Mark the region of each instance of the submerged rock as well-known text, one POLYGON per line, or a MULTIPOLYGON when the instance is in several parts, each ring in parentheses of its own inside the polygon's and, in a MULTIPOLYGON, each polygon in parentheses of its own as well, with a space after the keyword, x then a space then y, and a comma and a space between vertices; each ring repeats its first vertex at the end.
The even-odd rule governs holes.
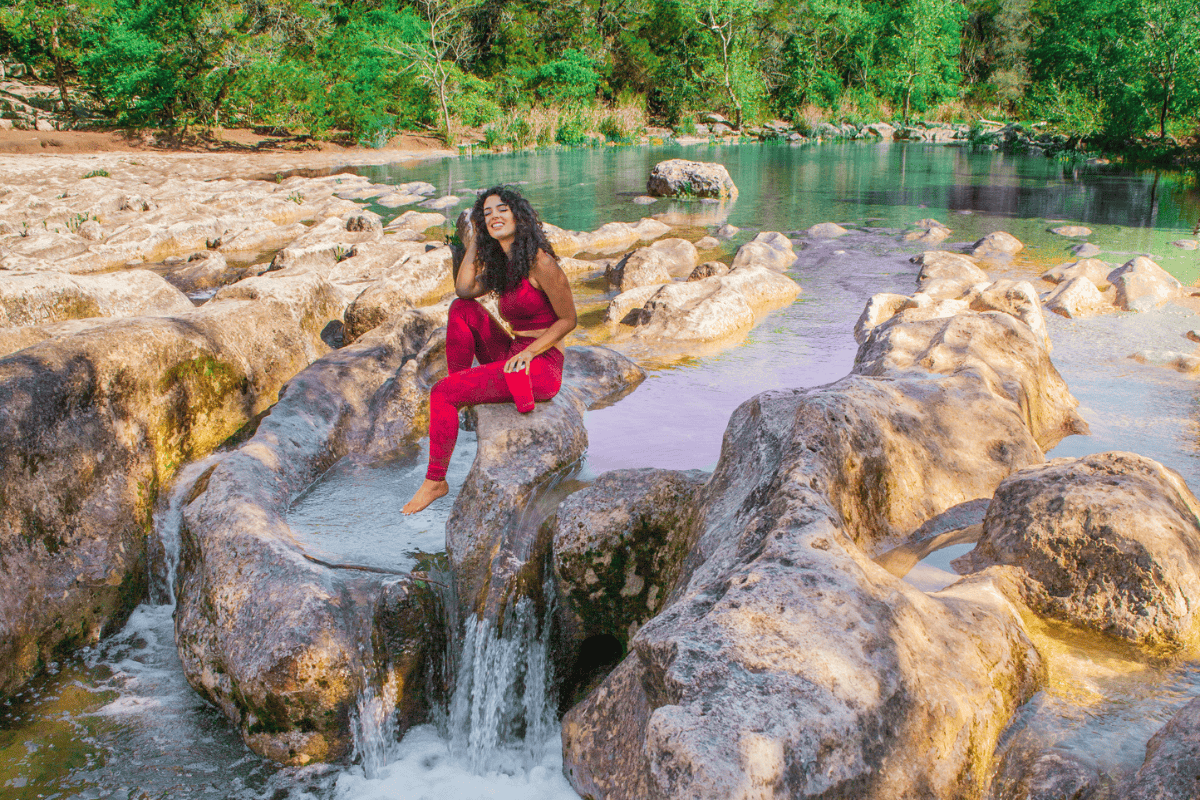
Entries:
POLYGON ((0 511, 0 580, 7 589, 0 598, 0 694, 8 694, 43 664, 118 629, 146 591, 146 537, 157 494, 181 464, 205 456, 274 402, 283 383, 329 349, 318 335, 331 317, 319 298, 304 306, 274 300, 214 302, 173 319, 144 317, 113 321, 103 326, 33 346, 0 361, 0 493, 6 499, 0 511))
POLYGON ((397 709, 393 720, 400 732, 425 717, 427 664, 443 647, 435 620, 437 601, 421 582, 407 576, 334 566, 307 556, 286 523, 287 509, 296 496, 341 456, 364 449, 373 432, 378 393, 400 398, 390 386, 398 381, 410 383, 406 404, 420 406, 437 367, 420 356, 435 326, 444 322, 439 316, 412 310, 389 326, 321 359, 289 382, 284 395, 247 443, 225 456, 200 477, 184 509, 177 583, 176 638, 188 683, 232 720, 249 747, 260 755, 291 765, 348 757, 353 744, 352 717, 367 690, 397 709))
POLYGON ((520 585, 526 594, 540 593, 541 569, 550 541, 540 530, 539 501, 545 500, 544 516, 562 496, 554 496, 559 482, 584 454, 588 439, 582 416, 586 409, 631 389, 644 378, 644 372, 630 360, 610 349, 598 347, 571 347, 566 350, 563 388, 553 400, 541 403, 529 414, 519 414, 511 404, 476 405, 478 448, 475 461, 456 500, 446 527, 447 550, 453 569, 458 600, 464 611, 496 621, 520 585))
POLYGON ((1120 796, 1126 800, 1191 800, 1200 795, 1200 698, 1188 703, 1162 728, 1147 743, 1145 761, 1134 776, 1121 788, 1120 796))
POLYGON ((1200 505, 1179 475, 1150 459, 1130 453, 1115 452, 1053 461, 1020 471, 999 485, 984 522, 983 533, 975 550, 963 559, 963 565, 976 569, 994 563, 1018 566, 1028 577, 1027 603, 1040 612, 1144 646, 1178 648, 1193 640, 1197 619, 1194 597, 1200 596, 1200 505))
POLYGON ((691 161, 683 159, 671 159, 657 163, 652 170, 647 182, 647 194, 656 197, 677 196, 736 200, 739 191, 722 164, 691 161))

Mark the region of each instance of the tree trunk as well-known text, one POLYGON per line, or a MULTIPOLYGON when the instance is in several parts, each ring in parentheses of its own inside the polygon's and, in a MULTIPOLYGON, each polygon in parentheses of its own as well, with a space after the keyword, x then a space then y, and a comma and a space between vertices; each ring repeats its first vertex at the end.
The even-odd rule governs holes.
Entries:
POLYGON ((53 61, 55 73, 55 80, 60 92, 60 96, 64 113, 70 113, 75 117, 73 108, 69 101, 61 59, 59 55, 59 42, 57 30, 57 25, 51 26, 51 56, 53 61))

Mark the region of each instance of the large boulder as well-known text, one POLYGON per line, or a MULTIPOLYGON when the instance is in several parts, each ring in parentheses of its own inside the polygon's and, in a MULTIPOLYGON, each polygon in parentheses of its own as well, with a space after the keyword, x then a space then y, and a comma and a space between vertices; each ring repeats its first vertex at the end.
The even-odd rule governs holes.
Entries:
POLYGON ((1040 340, 1044 349, 1049 353, 1052 348, 1038 295, 1030 282, 1002 279, 982 288, 972 297, 970 307, 976 311, 1001 311, 1025 322, 1040 340))
POLYGON ((797 257, 790 239, 780 232, 761 232, 753 240, 740 247, 734 258, 732 265, 735 268, 752 265, 771 269, 781 272, 788 270, 795 264, 797 257))
POLYGON ((1120 790, 1120 796, 1126 800, 1190 800, 1200 795, 1200 698, 1185 704, 1150 740, 1146 747, 1145 761, 1135 774, 1120 790))
POLYGON ((287 525, 286 514, 293 499, 342 455, 361 451, 372 437, 380 393, 406 407, 414 420, 442 360, 428 357, 427 341, 441 320, 438 315, 412 311, 357 343, 325 356, 287 383, 286 392, 248 442, 220 459, 197 479, 183 510, 177 582, 176 639, 188 683, 229 718, 253 752, 290 765, 345 758, 354 746, 353 718, 368 711, 360 706, 364 697, 379 697, 399 732, 425 718, 427 665, 443 646, 436 619, 438 602, 425 583, 410 576, 339 567, 308 557, 287 525), (396 383, 408 384, 402 393, 393 389, 396 383))
POLYGON ((945 251, 927 251, 911 258, 912 262, 920 265, 921 269, 918 275, 918 284, 923 285, 928 281, 939 278, 955 280, 967 285, 989 281, 988 274, 979 268, 975 259, 964 255, 945 251))
POLYGON ((1059 459, 1020 471, 1000 485, 988 510, 979 544, 962 562, 973 569, 995 563, 1017 566, 1028 576, 1027 601, 1037 611, 1147 647, 1181 648, 1194 639, 1197 621, 1195 597, 1200 596, 1200 505, 1179 475, 1150 459, 1130 453, 1113 452, 1072 459, 1059 459))
POLYGON ((540 587, 549 540, 540 530, 541 519, 533 512, 541 499, 554 496, 562 477, 579 461, 588 446, 583 416, 588 407, 625 392, 644 378, 644 372, 633 362, 614 351, 599 347, 571 347, 566 350, 563 387, 554 399, 540 404, 529 414, 519 414, 511 404, 476 405, 478 448, 476 458, 452 509, 446 528, 446 545, 453 571, 458 601, 464 612, 488 620, 498 620, 509 602, 540 587))
POLYGON ((389 279, 383 279, 372 284, 362 291, 347 308, 344 314, 343 343, 350 344, 372 329, 376 328, 390 318, 406 311, 412 307, 412 299, 401 282, 389 279))
POLYGON ((698 251, 694 244, 684 239, 678 238, 668 238, 656 241, 650 245, 650 249, 663 254, 669 261, 668 273, 673 277, 686 278, 698 264, 698 251))
POLYGON ((981 794, 992 749, 1012 713, 1035 691, 1043 677, 1041 663, 1014 609, 990 583, 961 586, 931 597, 892 578, 861 549, 888 539, 972 495, 986 494, 1007 471, 1042 457, 1014 404, 973 375, 882 380, 854 376, 822 389, 765 393, 742 405, 732 416, 716 470, 698 499, 693 548, 666 608, 633 636, 629 655, 563 722, 564 767, 571 784, 584 796, 612 798, 697 798, 741 796, 752 785, 758 797, 954 798, 981 794), (963 475, 978 475, 977 485, 963 485, 963 475))
POLYGON ((1180 282, 1147 257, 1138 256, 1110 273, 1107 280, 1117 289, 1114 304, 1122 310, 1137 311, 1148 311, 1167 301, 1181 296, 1182 290, 1180 282))
POLYGON ((647 194, 654 196, 675 196, 724 199, 735 200, 739 191, 722 164, 690 161, 683 159, 672 159, 657 163, 652 170, 647 182, 647 194))
POLYGON ((172 315, 192 311, 193 305, 186 296, 158 275, 147 270, 130 270, 125 272, 97 275, 72 275, 56 272, 0 272, 0 327, 25 326, 92 317, 120 317, 150 315, 172 315))
POLYGON ((135 318, 115 321, 77 334, 33 345, 0 361, 0 495, 0 577, 6 588, 0 601, 0 694, 10 693, 43 664, 118 629, 146 591, 146 538, 156 497, 181 464, 205 456, 273 403, 283 383, 329 349, 319 336, 329 319, 321 302, 304 307, 271 300, 214 302, 175 318, 135 318))
POLYGON ((647 247, 636 250, 624 258, 605 269, 605 276, 609 284, 621 292, 640 287, 663 284, 671 281, 671 269, 674 265, 673 260, 664 252, 647 247))

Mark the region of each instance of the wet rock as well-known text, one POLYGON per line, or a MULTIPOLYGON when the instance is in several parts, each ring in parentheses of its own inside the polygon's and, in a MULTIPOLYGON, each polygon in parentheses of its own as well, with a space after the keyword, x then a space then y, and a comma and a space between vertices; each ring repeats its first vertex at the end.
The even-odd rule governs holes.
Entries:
POLYGON ((950 279, 968 285, 990 281, 986 273, 978 267, 974 259, 964 255, 942 251, 927 251, 909 260, 922 266, 917 278, 919 286, 930 280, 941 278, 950 279))
POLYGON ((806 234, 810 237, 820 239, 829 239, 839 237, 849 232, 847 229, 835 223, 829 222, 822 222, 814 225, 807 229, 806 234))
POLYGON ((1183 250, 1197 250, 1200 245, 1200 241, 1192 239, 1190 240, 1176 240, 1170 243, 1183 250))
POLYGON ((1188 703, 1162 728, 1147 743, 1145 761, 1134 776, 1121 788, 1120 796, 1126 800, 1189 800, 1200 795, 1200 698, 1188 703))
POLYGON ((917 229, 905 235, 905 240, 917 242, 923 244, 937 244, 945 240, 951 234, 951 229, 936 219, 926 218, 917 221, 914 225, 917 229))
POLYGON ((98 275, 73 275, 55 272, 0 272, 0 327, 27 326, 72 319, 150 315, 170 315, 191 311, 193 306, 186 296, 155 273, 145 270, 130 270, 119 273, 98 275))
POLYGON ((721 247, 720 241, 714 237, 710 236, 705 236, 695 242, 695 247, 699 250, 713 250, 721 247))
POLYGON ((669 259, 670 263, 668 270, 672 277, 687 277, 698 263, 698 255, 696 246, 686 240, 678 238, 668 238, 656 241, 650 245, 650 249, 660 252, 669 259))
POLYGON ((716 232, 717 236, 727 239, 731 238, 736 235, 741 230, 737 227, 726 223, 719 227, 716 232))
POLYGON ((646 247, 640 248, 614 264, 605 269, 605 277, 609 284, 623 292, 640 287, 665 284, 671 280, 670 270, 674 265, 672 260, 666 253, 646 247))
POLYGON ((1048 309, 1065 317, 1073 319, 1084 318, 1096 315, 1114 307, 1089 278, 1082 276, 1077 276, 1063 282, 1047 297, 1045 304, 1048 309))
POLYGON ((698 162, 681 159, 673 159, 660 162, 653 168, 647 182, 647 195, 661 197, 668 196, 703 197, 734 200, 738 197, 738 190, 723 165, 714 163, 698 162))
POLYGON ((679 283, 669 283, 658 289, 644 304, 637 320, 636 336, 640 339, 696 342, 715 341, 729 336, 754 324, 755 309, 783 304, 793 299, 800 291, 799 285, 785 276, 763 267, 750 266, 733 269, 726 275, 679 283))
POLYGON ((639 287, 620 293, 611 300, 606 310, 605 321, 612 325, 621 323, 635 325, 640 322, 640 311, 647 301, 656 294, 662 287, 661 283, 652 285, 639 287), (636 309, 639 313, 630 318, 630 313, 636 309))
POLYGON ((405 212, 394 219, 386 226, 386 230, 391 231, 405 230, 420 233, 426 231, 428 228, 446 223, 446 217, 442 214, 430 212, 419 212, 414 210, 405 212))
POLYGON ((1060 265, 1044 273, 1041 277, 1046 280, 1056 283, 1064 283, 1076 277, 1086 277, 1100 292, 1108 289, 1110 285, 1108 277, 1113 270, 1112 266, 1098 259, 1086 258, 1078 261, 1060 265))
POLYGON ((1055 227, 1050 229, 1051 232, 1061 236, 1070 237, 1084 237, 1092 234, 1092 230, 1086 226, 1066 225, 1055 227))
POLYGON ((1176 279, 1147 257, 1137 256, 1109 274, 1108 281, 1117 289, 1114 304, 1120 309, 1132 311, 1148 311, 1167 301, 1181 296, 1181 285, 1176 279))
POLYGON ((779 232, 761 232, 752 240, 739 249, 733 260, 733 268, 752 265, 766 268, 781 272, 788 270, 795 264, 797 258, 790 239, 779 232))
POLYGON ((1144 646, 1181 648, 1196 634, 1195 598, 1200 590, 1200 555, 1195 544, 1200 536, 1200 505, 1178 474, 1143 456, 1113 451, 1076 459, 1062 458, 1018 472, 1000 485, 989 508, 979 544, 962 562, 973 569, 995 563, 1020 567, 1028 577, 1027 602, 1040 612, 1144 646))
POLYGON ((420 361, 418 356, 440 319, 413 310, 397 323, 321 359, 290 381, 285 394, 246 444, 222 458, 200 477, 183 512, 177 585, 176 640, 188 683, 232 721, 249 747, 258 754, 291 765, 348 757, 353 745, 352 716, 367 689, 396 711, 394 719, 400 732, 425 716, 426 661, 441 648, 434 610, 437 601, 411 577, 337 567, 309 557, 297 543, 286 521, 287 508, 298 494, 341 456, 363 449, 372 430, 374 397, 398 379, 411 382, 408 405, 418 405, 428 392, 416 371, 400 368, 420 361))
POLYGON ((214 302, 174 318, 141 317, 114 321, 86 331, 29 347, 0 361, 0 492, 6 500, 0 511, 0 580, 7 589, 0 598, 0 694, 8 694, 41 665, 118 629, 146 591, 146 540, 156 496, 181 464, 205 456, 272 403, 284 382, 329 349, 319 336, 327 321, 319 305, 302 308, 267 299, 254 302, 214 302))
POLYGON ((1050 353, 1052 347, 1038 295, 1030 282, 1002 279, 980 289, 979 293, 973 296, 970 306, 974 311, 1001 311, 1023 321, 1040 340, 1044 349, 1050 353))
POLYGON ((1080 258, 1091 258, 1099 255, 1103 251, 1098 246, 1090 242, 1086 242, 1072 248, 1073 253, 1080 258))
POLYGON ((1019 752, 1009 751, 1005 753, 992 784, 990 796, 1018 800, 1087 800, 1102 797, 1103 784, 1098 769, 1073 754, 1053 750, 1037 752, 1029 752, 1023 748, 1019 752))
POLYGON ((952 798, 982 793, 992 749, 1008 718, 1043 680, 1043 669, 1014 608, 991 586, 956 587, 928 596, 894 579, 865 556, 858 545, 879 541, 963 500, 964 494, 991 493, 987 478, 969 488, 959 482, 981 467, 994 482, 1015 465, 1042 458, 1012 401, 989 392, 985 382, 961 372, 952 376, 879 380, 855 375, 822 389, 764 393, 742 405, 730 419, 719 464, 697 501, 696 544, 666 608, 633 636, 629 656, 585 700, 567 713, 563 722, 564 771, 580 795, 611 798, 736 796, 745 786, 763 786, 762 797, 952 798), (1001 441, 1007 466, 994 462, 1001 441))
POLYGON ((1002 231, 998 231, 988 234, 973 244, 972 255, 978 258, 989 258, 993 259, 1009 257, 1023 249, 1024 245, 1012 235, 1002 231))
POLYGON ((731 268, 727 265, 718 261, 710 261, 699 265, 690 273, 687 279, 689 281, 701 280, 705 278, 727 274, 731 268))
POLYGON ((1139 363, 1172 368, 1181 373, 1190 374, 1200 373, 1200 357, 1175 351, 1145 349, 1130 355, 1131 359, 1139 363))
POLYGON ((478 445, 477 456, 447 521, 446 541, 460 605, 482 618, 496 619, 518 584, 540 586, 540 571, 550 540, 539 531, 540 521, 534 512, 541 498, 562 499, 553 495, 559 480, 582 457, 588 441, 582 415, 587 408, 630 389, 644 378, 644 372, 630 360, 610 349, 595 347, 566 349, 563 388, 553 400, 541 403, 530 414, 519 414, 511 404, 476 405, 478 445))
POLYGON ((632 202, 641 205, 649 205, 657 202, 658 198, 647 195, 642 195, 634 198, 632 202))
POLYGON ((624 651, 636 631, 660 611, 691 547, 692 517, 696 497, 708 474, 700 471, 683 472, 654 469, 629 469, 604 473, 591 486, 572 495, 560 504, 552 521, 554 579, 558 588, 560 626, 566 650, 564 661, 573 662, 581 644, 591 637, 612 636, 624 651))

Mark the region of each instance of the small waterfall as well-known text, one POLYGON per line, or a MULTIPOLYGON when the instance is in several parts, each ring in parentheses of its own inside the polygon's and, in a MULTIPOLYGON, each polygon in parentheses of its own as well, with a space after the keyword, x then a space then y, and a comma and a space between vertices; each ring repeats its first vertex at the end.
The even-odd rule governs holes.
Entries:
POLYGON ((196 482, 224 454, 213 454, 199 461, 193 462, 180 469, 175 476, 165 502, 160 501, 153 515, 153 526, 157 540, 151 543, 150 566, 150 602, 159 605, 175 605, 175 582, 180 550, 180 533, 184 506, 196 482), (156 552, 152 549, 155 544, 160 549, 156 552))
POLYGON ((354 744, 353 760, 362 765, 366 779, 375 779, 381 775, 384 768, 392 761, 397 742, 395 726, 396 687, 394 681, 388 681, 378 694, 373 686, 368 685, 357 699, 356 709, 351 718, 354 744))
MULTIPOLYGON (((556 724, 552 669, 549 653, 550 608, 539 616, 534 600, 522 596, 508 607, 500 629, 490 620, 473 616, 466 621, 460 657, 447 720, 452 751, 469 763, 471 769, 478 774, 495 771, 510 773, 530 767, 540 759, 542 747, 556 724)), ((547 586, 546 596, 551 597, 552 587, 547 586)))

